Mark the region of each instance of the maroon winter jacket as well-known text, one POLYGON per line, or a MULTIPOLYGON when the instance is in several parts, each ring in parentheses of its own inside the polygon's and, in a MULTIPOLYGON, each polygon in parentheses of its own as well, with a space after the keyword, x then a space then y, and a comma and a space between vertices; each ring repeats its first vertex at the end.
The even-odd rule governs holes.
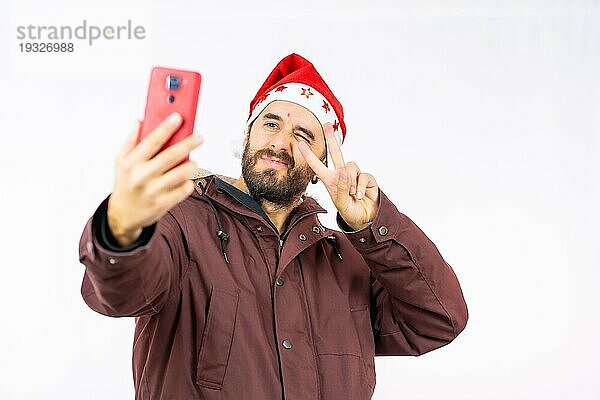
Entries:
POLYGON ((380 188, 378 212, 372 224, 354 233, 337 213, 337 222, 342 232, 323 227, 316 215, 325 211, 312 197, 306 197, 292 213, 281 236, 253 198, 228 183, 232 178, 196 175, 196 192, 172 209, 155 224, 144 229, 140 240, 127 248, 117 248, 106 224, 107 197, 86 224, 79 244, 80 260, 86 267, 81 292, 86 303, 97 312, 111 317, 134 316, 133 370, 136 399, 207 399, 370 400, 375 386, 374 355, 420 355, 450 343, 465 327, 469 314, 457 278, 436 247, 412 220, 400 213, 380 188))

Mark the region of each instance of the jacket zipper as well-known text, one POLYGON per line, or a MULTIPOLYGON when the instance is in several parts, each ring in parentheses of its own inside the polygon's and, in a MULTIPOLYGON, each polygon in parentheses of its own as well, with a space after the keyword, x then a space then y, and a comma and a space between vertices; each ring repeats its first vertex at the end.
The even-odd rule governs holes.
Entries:
MULTIPOLYGON (((285 239, 294 226, 298 224, 302 219, 309 215, 314 214, 320 212, 316 210, 311 210, 297 217, 293 223, 287 228, 285 233, 283 237, 279 235, 279 259, 281 258, 281 253, 284 242, 285 239)), ((278 261, 279 264, 279 260, 278 261)))

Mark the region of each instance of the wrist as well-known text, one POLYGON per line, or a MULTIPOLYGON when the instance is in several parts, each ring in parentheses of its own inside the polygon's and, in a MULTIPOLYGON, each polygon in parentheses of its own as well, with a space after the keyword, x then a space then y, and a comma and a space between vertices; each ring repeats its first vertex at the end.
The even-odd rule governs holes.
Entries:
POLYGON ((113 237, 119 246, 124 247, 128 246, 138 240, 142 233, 142 228, 139 228, 134 231, 127 231, 123 233, 118 233, 110 231, 113 237))
POLYGON ((352 224, 348 223, 348 226, 354 230, 352 231, 359 231, 367 227, 372 224, 372 221, 359 225, 352 224))
POLYGON ((139 227, 128 227, 122 223, 121 219, 116 216, 112 211, 110 207, 108 207, 107 214, 107 223, 110 233, 118 245, 124 247, 129 245, 136 241, 140 237, 142 233, 143 228, 139 227))
POLYGON ((350 223, 343 218, 339 212, 338 212, 336 217, 338 225, 344 232, 356 232, 365 228, 371 225, 373 221, 368 222, 362 224, 350 223))

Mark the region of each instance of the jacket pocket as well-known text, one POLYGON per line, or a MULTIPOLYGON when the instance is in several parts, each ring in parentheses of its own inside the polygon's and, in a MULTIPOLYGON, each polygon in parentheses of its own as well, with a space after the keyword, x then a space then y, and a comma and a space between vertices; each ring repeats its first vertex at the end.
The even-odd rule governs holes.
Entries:
POLYGON ((351 308, 351 312, 360 342, 363 365, 365 370, 365 377, 372 395, 374 390, 375 382, 375 369, 374 362, 375 348, 374 339, 370 315, 369 304, 364 304, 352 307, 351 308))
POLYGON ((213 287, 211 292, 209 308, 203 333, 198 357, 196 383, 199 385, 214 389, 221 389, 223 384, 233 339, 239 298, 239 294, 231 291, 213 287))

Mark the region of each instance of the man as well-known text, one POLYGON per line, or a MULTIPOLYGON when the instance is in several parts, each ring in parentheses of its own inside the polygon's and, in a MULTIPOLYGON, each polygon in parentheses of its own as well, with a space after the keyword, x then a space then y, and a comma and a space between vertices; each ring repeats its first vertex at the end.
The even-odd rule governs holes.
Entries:
POLYGON ((251 102, 242 160, 242 175, 236 180, 198 170, 193 162, 179 163, 200 143, 190 138, 157 153, 182 122, 178 115, 164 121, 150 136, 135 146, 136 130, 117 158, 114 191, 103 201, 85 227, 80 242, 80 260, 86 267, 81 293, 85 301, 95 311, 113 317, 134 316, 136 323, 133 348, 133 368, 136 399, 371 399, 375 384, 374 355, 420 355, 449 343, 465 328, 468 312, 457 278, 431 241, 406 215, 400 213, 379 187, 375 178, 344 158, 339 147, 346 134, 342 106, 310 62, 292 53, 276 66, 251 102), (337 209, 337 222, 343 233, 322 226, 316 215, 326 211, 304 193, 308 183, 322 180, 337 209), (327 148, 331 158, 327 168, 327 148))

